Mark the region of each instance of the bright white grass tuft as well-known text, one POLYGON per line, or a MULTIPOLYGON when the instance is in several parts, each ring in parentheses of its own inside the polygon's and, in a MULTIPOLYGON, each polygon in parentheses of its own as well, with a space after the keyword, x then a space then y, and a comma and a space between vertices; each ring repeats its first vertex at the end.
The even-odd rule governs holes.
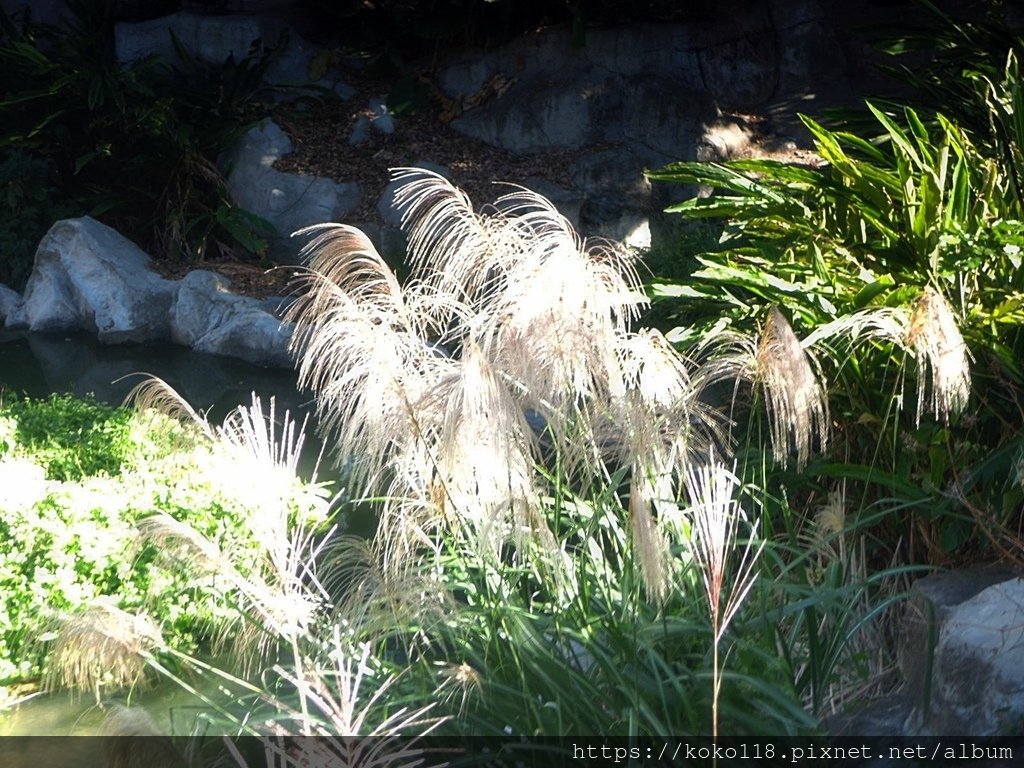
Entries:
POLYGON ((645 586, 649 594, 659 602, 667 598, 672 583, 669 564, 668 531, 664 530, 675 506, 677 478, 684 476, 691 463, 708 453, 714 440, 727 440, 719 431, 714 413, 697 401, 697 385, 692 381, 686 364, 660 332, 650 329, 626 338, 620 349, 625 394, 616 403, 618 407, 613 431, 603 439, 604 445, 617 445, 620 463, 632 462, 630 494, 630 515, 645 586), (652 506, 658 513, 657 520, 652 514, 652 506))
POLYGON ((79 612, 61 617, 49 657, 45 682, 47 689, 63 685, 73 689, 94 691, 98 704, 102 686, 121 688, 132 686, 142 678, 145 668, 145 659, 149 652, 163 645, 163 638, 157 625, 145 614, 131 614, 121 609, 110 599, 101 598, 94 601, 79 612))
POLYGON ((659 334, 633 334, 628 327, 645 301, 630 253, 614 246, 585 243, 546 199, 520 188, 498 199, 488 214, 475 213, 467 197, 440 176, 421 170, 399 169, 397 198, 409 236, 413 280, 402 289, 362 232, 340 225, 324 225, 306 251, 312 255, 306 293, 293 306, 290 316, 299 325, 294 344, 301 352, 300 379, 317 394, 326 427, 334 434, 339 457, 356 461, 359 470, 351 477, 358 492, 384 493, 379 551, 396 567, 431 544, 440 524, 465 532, 492 552, 506 539, 522 543, 526 534, 556 559, 560 550, 541 513, 541 443, 555 451, 562 475, 586 482, 609 476, 608 461, 635 470, 631 517, 652 592, 665 589, 658 563, 666 551, 650 505, 673 500, 688 457, 715 428, 707 410, 699 407, 686 364, 659 334), (527 412, 542 424, 540 441, 526 420, 527 412), (436 341, 456 350, 453 358, 435 353, 436 341))
POLYGON ((137 386, 126 400, 139 408, 157 408, 183 416, 196 423, 215 445, 211 460, 224 459, 224 488, 246 506, 249 543, 241 547, 239 541, 210 539, 188 524, 160 511, 137 522, 140 539, 154 542, 174 561, 198 574, 213 576, 242 612, 258 619, 258 624, 243 621, 240 613, 237 627, 225 627, 225 634, 236 628, 235 644, 244 657, 258 658, 271 649, 272 636, 294 639, 309 631, 329 598, 315 574, 315 562, 330 538, 316 535, 315 527, 324 521, 330 504, 325 488, 314 483, 304 484, 296 475, 304 438, 305 423, 298 425, 287 411, 279 427, 273 398, 268 413, 254 394, 251 407, 240 406, 228 415, 221 426, 213 427, 194 410, 182 406, 183 401, 166 382, 153 378, 137 386))
POLYGON ((723 380, 746 381, 759 386, 763 395, 771 431, 773 454, 776 461, 782 462, 794 452, 798 469, 807 464, 816 438, 821 451, 827 447, 829 436, 828 402, 821 381, 820 365, 808 345, 802 344, 781 312, 774 305, 769 311, 758 338, 754 339, 730 332, 722 332, 704 342, 704 347, 713 347, 715 351, 704 372, 706 380, 712 383, 723 380))
POLYGON ((969 353, 952 310, 941 293, 929 286, 915 301, 912 308, 869 308, 838 319, 815 330, 803 342, 805 347, 821 344, 834 337, 846 337, 854 342, 877 341, 890 342, 913 356, 918 367, 916 420, 919 425, 927 399, 933 416, 947 421, 950 415, 960 412, 966 405, 971 391, 969 353), (931 379, 930 398, 926 396, 931 379))
POLYGON ((446 506, 474 531, 476 540, 483 546, 494 549, 508 537, 520 538, 544 525, 529 515, 535 496, 533 461, 535 437, 515 399, 489 360, 471 339, 463 347, 458 374, 446 379, 423 402, 423 408, 436 411, 439 427, 436 438, 440 491, 444 493, 446 506), (494 527, 505 525, 503 510, 511 511, 510 530, 499 530, 494 527))
POLYGON ((758 526, 758 520, 750 521, 750 533, 740 547, 740 557, 730 580, 728 559, 736 547, 740 529, 747 520, 736 498, 740 482, 735 473, 716 461, 712 453, 709 463, 699 467, 691 467, 687 473, 687 492, 690 516, 693 528, 692 551, 700 570, 713 630, 713 737, 718 737, 718 702, 721 684, 719 669, 719 645, 726 631, 756 580, 755 565, 764 547, 764 542, 755 545, 754 540, 758 526))
POLYGON ((924 371, 930 371, 931 385, 930 407, 935 417, 947 420, 950 414, 958 413, 966 406, 970 393, 970 371, 967 349, 950 306, 942 295, 931 287, 927 287, 916 303, 907 328, 905 342, 914 352, 919 368, 917 408, 918 424, 925 402, 926 378, 924 371))
POLYGON ((298 298, 288 313, 298 326, 292 344, 304 347, 299 369, 299 386, 309 386, 318 394, 323 428, 336 434, 343 456, 356 458, 349 481, 357 487, 375 487, 381 483, 385 470, 404 456, 406 461, 415 456, 422 429, 413 406, 439 383, 441 377, 452 370, 451 360, 435 353, 428 344, 435 306, 429 305, 430 293, 423 293, 424 304, 409 303, 393 274, 362 232, 339 224, 304 230, 321 232, 306 248, 314 255, 306 278, 309 289, 298 298))

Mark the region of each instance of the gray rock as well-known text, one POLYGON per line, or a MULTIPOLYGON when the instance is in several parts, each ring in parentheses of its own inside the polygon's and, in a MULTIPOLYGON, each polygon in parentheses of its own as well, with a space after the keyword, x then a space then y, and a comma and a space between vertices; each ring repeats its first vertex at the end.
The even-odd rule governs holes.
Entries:
POLYGON ((563 217, 569 220, 576 229, 580 231, 580 213, 582 202, 575 191, 538 178, 528 178, 522 182, 522 186, 542 196, 552 203, 563 217))
POLYGON ((587 31, 584 46, 574 48, 570 30, 556 27, 511 42, 492 51, 469 51, 451 60, 438 76, 439 87, 465 110, 451 124, 457 131, 514 153, 538 153, 561 149, 584 151, 574 171, 576 201, 559 200, 567 210, 577 211, 582 230, 642 243, 674 237, 677 224, 664 218, 663 208, 700 191, 676 186, 652 190, 642 172, 678 160, 724 161, 751 153, 751 133, 737 120, 726 119, 721 109, 757 108, 785 93, 802 94, 810 84, 842 78, 847 66, 822 4, 816 0, 773 0, 753 11, 741 0, 723 0, 718 12, 706 21, 683 24, 647 24, 587 31), (588 164, 589 153, 601 158, 588 164))
POLYGON ((279 233, 272 246, 272 255, 281 261, 294 262, 298 259, 299 243, 289 238, 292 233, 304 227, 325 222, 339 221, 359 204, 360 191, 357 183, 339 183, 327 178, 301 174, 284 173, 273 168, 274 161, 293 150, 291 143, 281 129, 267 118, 248 132, 229 155, 228 164, 230 171, 228 183, 234 202, 241 207, 270 221, 279 233))
POLYGON ((848 67, 842 46, 832 24, 828 22, 827 16, 815 3, 781 0, 779 4, 791 6, 792 12, 778 28, 778 90, 782 92, 795 92, 815 86, 831 86, 842 77, 848 67))
POLYGON ((233 294, 228 291, 229 280, 219 275, 203 270, 194 270, 182 279, 177 298, 171 311, 173 340, 200 352, 239 358, 256 365, 267 367, 291 367, 294 361, 288 348, 293 329, 292 325, 284 322, 269 311, 265 301, 233 294))
POLYGON ((94 332, 102 343, 146 342, 166 339, 169 335, 168 311, 176 291, 176 284, 160 277, 150 270, 151 259, 134 244, 112 229, 89 217, 58 221, 43 238, 36 253, 34 266, 24 293, 24 311, 28 328, 33 331, 52 332, 83 330, 94 332))
POLYGON ((394 118, 389 111, 384 97, 377 97, 370 100, 368 107, 372 115, 370 118, 370 125, 376 130, 386 135, 394 134, 395 128, 394 118))
POLYGON ((0 284, 0 327, 10 327, 11 319, 18 319, 19 314, 23 315, 22 305, 23 305, 22 295, 5 285, 0 284))
POLYGON ((932 574, 916 581, 903 611, 900 630, 900 642, 897 648, 897 659, 906 690, 914 703, 914 712, 907 725, 908 732, 915 733, 929 726, 934 710, 934 693, 939 683, 935 668, 935 653, 940 640, 944 635, 949 618, 958 607, 988 588, 1012 578, 1012 572, 1004 568, 980 568, 932 574))
POLYGON ((528 83, 520 82, 503 95, 495 98, 486 105, 466 112, 450 124, 453 128, 466 135, 515 153, 531 153, 585 145, 599 141, 601 136, 595 118, 595 102, 588 97, 585 83, 594 83, 593 88, 601 87, 602 81, 598 78, 580 77, 580 71, 563 71, 553 68, 556 79, 538 79, 528 83))
POLYGON ((968 734, 975 736, 1020 735, 1024 729, 1024 579, 1016 578, 987 588, 951 611, 942 630, 936 651, 933 672, 935 683, 930 717, 925 726, 927 732, 939 735, 968 734))
POLYGON ((703 132, 699 140, 696 153, 697 159, 703 162, 723 162, 737 158, 749 153, 751 149, 752 131, 741 123, 735 120, 722 119, 703 126, 703 132))
POLYGON ((355 88, 348 84, 336 68, 330 67, 316 82, 310 83, 312 59, 321 51, 320 47, 302 38, 290 29, 286 28, 287 44, 275 56, 268 67, 265 77, 266 83, 278 89, 274 94, 275 100, 282 101, 309 93, 322 95, 326 92, 330 92, 345 102, 356 94, 355 88))
POLYGON ((152 56, 158 56, 173 62, 178 59, 172 40, 172 33, 187 55, 218 64, 232 55, 237 62, 243 60, 254 50, 260 50, 265 45, 273 45, 282 33, 283 26, 265 17, 240 15, 200 15, 184 11, 163 17, 139 22, 118 22, 114 27, 115 51, 118 62, 130 63, 152 56))
POLYGON ((675 160, 695 160, 695 149, 704 130, 704 125, 719 119, 720 115, 714 98, 706 91, 683 89, 681 81, 671 75, 652 76, 626 79, 621 83, 621 97, 610 107, 614 111, 622 111, 621 119, 611 123, 612 127, 605 130, 602 138, 606 141, 616 141, 615 129, 620 125, 627 143, 634 153, 656 153, 675 160))
POLYGON ((749 36, 734 38, 700 50, 697 55, 705 89, 715 96, 724 109, 740 109, 757 105, 772 97, 778 86, 778 70, 776 65, 779 55, 775 35, 757 34, 749 36))
POLYGON ((826 717, 824 724, 830 736, 885 737, 898 737, 906 735, 905 725, 914 704, 907 693, 896 693, 868 703, 861 707, 826 717))
POLYGON ((370 122, 369 118, 364 115, 360 115, 356 120, 348 140, 350 145, 355 146, 363 144, 369 140, 369 132, 370 122))

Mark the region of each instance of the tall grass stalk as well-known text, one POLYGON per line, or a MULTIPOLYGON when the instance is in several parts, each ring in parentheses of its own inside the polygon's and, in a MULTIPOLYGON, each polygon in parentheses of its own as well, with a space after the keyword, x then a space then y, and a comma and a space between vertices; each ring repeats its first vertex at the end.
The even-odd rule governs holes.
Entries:
MULTIPOLYGON (((397 755, 409 757, 410 740, 399 740, 399 735, 409 730, 427 733, 442 720, 426 717, 432 705, 395 710, 378 722, 371 722, 395 678, 386 678, 367 693, 367 682, 381 673, 368 665, 370 648, 342 630, 349 622, 329 610, 332 597, 320 575, 333 542, 333 530, 323 528, 328 503, 315 481, 304 486, 296 479, 298 455, 303 443, 304 425, 297 425, 286 412, 278 428, 273 400, 267 413, 255 395, 251 406, 234 410, 218 428, 204 427, 203 431, 221 444, 233 460, 232 471, 242 472, 259 487, 259 501, 248 522, 261 550, 254 569, 250 554, 201 534, 185 522, 157 513, 139 522, 140 536, 161 546, 177 563, 196 573, 211 573, 224 588, 224 597, 236 605, 243 625, 235 632, 245 651, 258 650, 258 659, 271 660, 280 647, 287 659, 271 666, 270 673, 285 687, 264 685, 253 688, 245 680, 185 658, 188 667, 206 669, 240 691, 253 693, 272 713, 262 724, 257 714, 239 719, 238 726, 247 730, 289 733, 286 722, 294 723, 299 734, 333 737, 317 747, 345 764, 367 766, 392 764, 397 755), (369 741, 350 740, 355 735, 375 737, 369 741)), ((135 403, 168 405, 177 398, 165 384, 155 379, 140 386, 133 395, 135 403)), ((193 420, 198 415, 177 409, 193 420)), ((289 760, 301 762, 302 756, 290 755, 289 760)))
POLYGON ((719 650, 722 638, 756 580, 755 565, 765 543, 754 544, 758 524, 756 520, 750 522, 750 530, 740 548, 740 559, 729 581, 728 557, 737 545, 740 528, 745 518, 736 498, 739 481, 735 474, 712 458, 707 465, 690 469, 687 474, 687 485, 693 528, 693 554, 701 569, 701 576, 713 630, 713 658, 712 735, 717 740, 719 733, 718 705, 721 689, 719 650))

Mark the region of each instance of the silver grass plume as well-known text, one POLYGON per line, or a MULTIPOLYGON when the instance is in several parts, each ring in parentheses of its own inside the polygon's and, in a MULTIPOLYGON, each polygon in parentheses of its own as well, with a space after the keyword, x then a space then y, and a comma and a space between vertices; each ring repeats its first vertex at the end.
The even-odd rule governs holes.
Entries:
POLYGON ((758 387, 762 394, 770 426, 773 456, 776 461, 784 462, 791 453, 795 454, 797 467, 803 469, 809 458, 816 438, 821 450, 827 447, 830 430, 828 405, 825 390, 821 384, 820 366, 809 345, 800 342, 789 323, 777 307, 771 306, 757 339, 724 330, 704 340, 702 347, 713 351, 703 373, 703 380, 709 384, 719 381, 748 382, 758 387))
POLYGON ((924 407, 926 387, 925 370, 930 374, 931 384, 930 410, 935 416, 948 421, 949 415, 960 412, 966 405, 970 394, 970 369, 967 349, 950 306, 941 293, 928 286, 916 302, 906 332, 905 343, 913 351, 918 363, 917 420, 919 424, 924 407))
POLYGON ((803 341, 806 347, 821 345, 833 338, 845 338, 854 343, 873 341, 889 342, 913 356, 918 368, 916 420, 919 425, 927 400, 935 418, 945 420, 965 407, 970 395, 970 372, 969 353, 952 310, 940 292, 929 286, 920 294, 911 307, 871 307, 837 319, 816 329, 803 341), (931 383, 930 399, 927 395, 929 378, 931 383))
POLYGON ((61 617, 58 627, 52 635, 53 644, 49 655, 45 686, 52 689, 63 685, 72 689, 93 691, 99 701, 101 688, 108 685, 116 689, 128 687, 138 682, 144 674, 147 654, 163 645, 163 640, 159 627, 146 614, 131 614, 120 608, 110 599, 99 598, 75 613, 61 617))
POLYGON ((686 364, 660 335, 631 333, 629 326, 645 302, 631 253, 611 244, 583 241, 549 201, 521 187, 499 198, 487 212, 476 213, 465 195, 436 173, 399 168, 397 199, 409 237, 412 279, 401 287, 366 236, 351 227, 332 224, 310 229, 308 289, 290 309, 298 328, 293 344, 300 353, 300 381, 314 390, 341 457, 356 457, 355 488, 387 497, 381 513, 381 551, 396 566, 428 545, 439 523, 472 535, 480 546, 493 550, 505 540, 536 542, 557 561, 561 550, 544 520, 536 466, 544 461, 536 421, 546 448, 553 448, 566 475, 586 483, 608 477, 608 463, 636 468, 631 516, 648 570, 649 589, 664 589, 654 552, 663 552, 650 504, 674 500, 686 461, 711 427, 708 412, 698 407, 686 364), (437 342, 456 351, 450 356, 436 352, 437 342))

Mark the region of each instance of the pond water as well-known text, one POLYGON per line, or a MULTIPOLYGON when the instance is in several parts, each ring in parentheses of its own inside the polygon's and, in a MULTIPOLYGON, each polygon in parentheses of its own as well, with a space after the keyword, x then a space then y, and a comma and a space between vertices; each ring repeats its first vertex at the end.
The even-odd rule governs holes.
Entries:
MULTIPOLYGON (((0 709, 0 738, 14 736, 94 736, 103 734, 103 723, 110 705, 117 704, 143 708, 162 732, 186 735, 198 732, 208 735, 207 714, 210 708, 191 693, 169 681, 152 682, 131 694, 123 692, 108 696, 104 692, 101 704, 97 704, 95 696, 90 693, 59 691, 48 693, 39 692, 28 694, 0 709)), ((224 704, 224 696, 217 691, 213 681, 190 679, 189 684, 195 686, 205 696, 224 704)), ((6 765, 2 759, 4 741, 0 740, 0 765, 6 765)))
MULTIPOLYGON (((106 740, 94 737, 104 735, 103 724, 112 703, 144 709, 160 732, 175 735, 175 749, 182 751, 202 744, 204 749, 220 742, 218 729, 211 727, 206 716, 210 709, 184 689, 168 683, 153 687, 144 687, 128 697, 124 694, 107 698, 102 706, 97 704, 93 695, 62 692, 31 695, 19 705, 0 710, 0 766, 7 768, 110 768, 124 764, 108 758, 106 740), (195 736, 203 737, 199 743, 190 741, 195 736)), ((129 763, 147 768, 162 768, 170 764, 161 760, 159 739, 128 740, 150 750, 149 761, 129 763)), ((188 683, 219 704, 230 704, 230 699, 209 679, 196 679, 191 676, 188 683)), ((230 762, 217 764, 234 765, 230 762)))
POLYGON ((71 334, 49 335, 0 331, 0 388, 41 397, 53 392, 69 392, 80 396, 91 393, 100 400, 112 404, 120 404, 126 395, 146 374, 159 376, 173 386, 192 406, 209 412, 217 421, 238 404, 249 404, 252 390, 263 397, 276 396, 280 411, 285 407, 304 413, 312 412, 312 398, 297 391, 295 371, 260 368, 235 359, 202 354, 177 345, 142 345, 104 346, 88 335, 71 334))
MULTIPOLYGON (((196 409, 205 412, 214 424, 237 406, 250 404, 253 391, 263 398, 265 413, 271 396, 276 399, 278 421, 287 408, 300 423, 307 414, 310 418, 300 471, 308 477, 316 463, 321 445, 316 435, 312 398, 296 390, 296 372, 258 368, 237 360, 201 354, 175 345, 129 346, 103 346, 87 335, 48 335, 0 332, 0 397, 17 392, 40 398, 52 393, 93 394, 98 400, 117 406, 145 374, 160 376, 196 409)), ((97 735, 105 715, 93 697, 60 693, 27 695, 14 707, 0 695, 0 736, 69 735, 97 735)), ((176 685, 166 683, 136 694, 130 703, 142 705, 164 731, 187 735, 206 706, 176 685)), ((3 739, 0 743, 0 767, 58 765, 52 760, 66 749, 75 754, 72 765, 93 765, 91 739, 80 740, 88 753, 79 754, 68 739, 3 739), (54 753, 39 754, 52 747, 54 753)))

